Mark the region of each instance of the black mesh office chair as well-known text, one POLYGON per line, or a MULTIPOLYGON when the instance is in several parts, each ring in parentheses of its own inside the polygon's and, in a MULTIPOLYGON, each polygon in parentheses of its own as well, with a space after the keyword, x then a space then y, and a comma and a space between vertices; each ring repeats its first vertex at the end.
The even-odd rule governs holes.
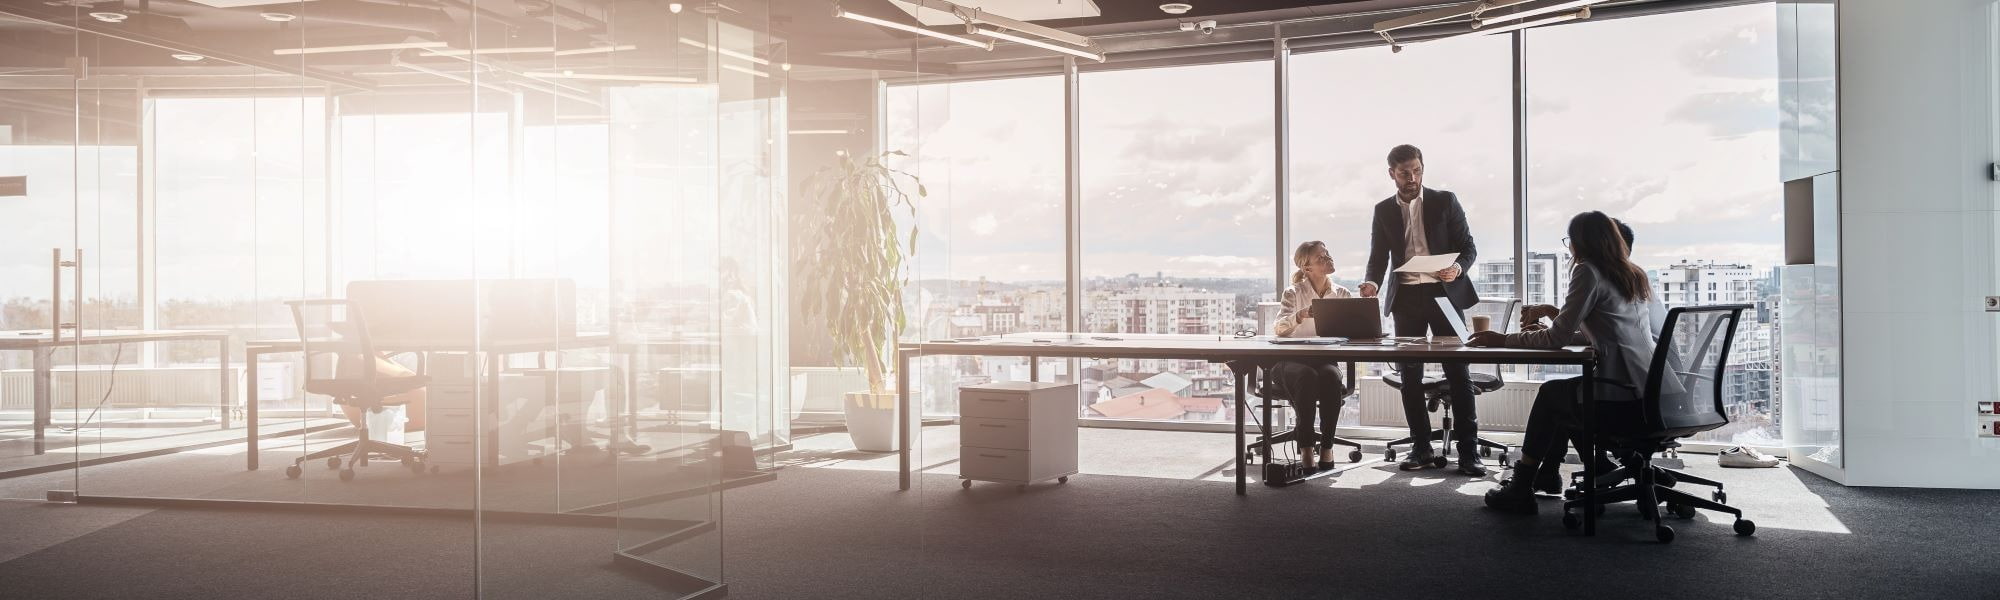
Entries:
POLYGON ((1650 459, 1674 440, 1718 428, 1729 422, 1723 404, 1723 380, 1729 352, 1738 321, 1749 305, 1719 305, 1671 309, 1668 314, 1650 364, 1648 382, 1638 395, 1644 423, 1634 424, 1629 431, 1601 431, 1594 439, 1600 448, 1608 450, 1623 465, 1595 479, 1596 484, 1630 481, 1598 492, 1595 506, 1587 507, 1578 490, 1571 490, 1564 504, 1564 526, 1572 529, 1582 526, 1575 509, 1584 508, 1601 511, 1604 504, 1635 500, 1642 516, 1655 523, 1656 538, 1664 543, 1673 541, 1675 530, 1661 520, 1660 503, 1665 502, 1669 513, 1690 519, 1699 508, 1735 516, 1734 529, 1738 535, 1754 535, 1755 523, 1742 517, 1742 510, 1728 506, 1719 482, 1704 480, 1652 465, 1650 459), (1673 487, 1679 480, 1716 486, 1710 498, 1702 498, 1673 487))
MULTIPOLYGON (((1273 411, 1281 402, 1288 406, 1293 402, 1282 392, 1270 385, 1266 367, 1258 366, 1250 375, 1250 383, 1260 403, 1254 406, 1262 412, 1262 418, 1259 424, 1261 433, 1258 440, 1245 445, 1245 458, 1254 461, 1261 457, 1269 458, 1272 448, 1279 444, 1292 442, 1297 439, 1296 426, 1312 424, 1295 423, 1295 429, 1275 434, 1271 431, 1273 423, 1273 411)), ((1350 462, 1359 462, 1362 456, 1360 443, 1345 439, 1329 432, 1325 445, 1347 446, 1353 448, 1348 455, 1350 462)), ((1350 362, 1346 381, 1353 382, 1355 373, 1350 362)), ((1350 382, 1349 395, 1351 399, 1354 387, 1350 382)))
POLYGON ((297 459, 285 470, 288 478, 299 478, 304 462, 326 458, 329 469, 339 469, 342 481, 353 480, 355 466, 366 466, 371 455, 384 455, 398 460, 413 471, 422 473, 421 454, 410 447, 372 439, 365 413, 379 413, 386 407, 402 404, 391 397, 425 387, 430 379, 422 375, 394 376, 377 374, 377 353, 369 337, 365 321, 358 307, 338 299, 287 301, 293 313, 305 356, 306 392, 330 396, 336 404, 361 408, 364 413, 349 420, 359 433, 355 441, 312 453, 297 459), (315 357, 332 355, 332 377, 315 367, 315 357))
MULTIPOLYGON (((1441 448, 1432 461, 1441 468, 1448 463, 1454 446, 1448 439, 1454 423, 1449 400, 1450 388, 1444 377, 1419 376, 1428 411, 1432 413, 1443 411, 1442 427, 1433 429, 1431 441, 1440 443, 1441 448)), ((1470 313, 1492 316, 1494 330, 1504 333, 1513 328, 1520 301, 1516 299, 1482 298, 1470 313)), ((1475 396, 1501 389, 1505 386, 1503 367, 1495 364, 1492 373, 1470 372, 1469 379, 1475 396)), ((1476 438, 1482 457, 1491 456, 1491 450, 1500 450, 1499 461, 1504 465, 1508 459, 1508 446, 1483 437, 1476 438)), ((1385 458, 1393 463, 1397 455, 1396 446, 1413 444, 1416 440, 1407 436, 1386 443, 1385 458)), ((1382 378, 1392 389, 1401 390, 1405 384, 1405 375, 1393 369, 1382 378)), ((1471 326, 1468 315, 1467 328, 1471 326)))

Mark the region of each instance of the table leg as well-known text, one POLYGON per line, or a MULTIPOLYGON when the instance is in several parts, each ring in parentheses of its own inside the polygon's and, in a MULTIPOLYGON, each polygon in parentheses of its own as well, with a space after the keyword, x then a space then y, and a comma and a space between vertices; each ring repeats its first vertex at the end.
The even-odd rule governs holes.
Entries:
POLYGON ((1032 356, 1028 356, 1027 358, 1029 365, 1029 381, 1034 382, 1039 381, 1039 358, 1032 356))
POLYGON ((908 350, 897 349, 897 402, 899 469, 899 489, 907 491, 911 488, 912 455, 911 450, 911 429, 910 372, 911 359, 908 350))
POLYGON ((1232 452, 1234 456, 1236 495, 1247 495, 1246 472, 1248 466, 1244 456, 1245 440, 1246 395, 1247 377, 1243 370, 1232 366, 1235 373, 1235 409, 1234 414, 1235 428, 1235 446, 1232 452))
POLYGON ((244 365, 247 383, 245 389, 247 470, 257 470, 259 466, 259 404, 257 380, 260 352, 255 348, 246 346, 246 361, 244 365))
POLYGON ((1599 429, 1595 414, 1596 410, 1594 393, 1595 383, 1595 363, 1585 363, 1583 367, 1582 384, 1583 421, 1587 432, 1581 441, 1584 447, 1579 448, 1584 473, 1583 486, 1584 510, 1583 514, 1584 532, 1585 536, 1594 536, 1596 527, 1596 499, 1597 493, 1595 482, 1598 475, 1594 470, 1596 463, 1595 439, 1599 429))
MULTIPOLYGON (((219 388, 218 395, 221 408, 221 428, 225 430, 231 428, 233 421, 233 407, 230 401, 230 361, 228 337, 224 336, 218 339, 219 359, 219 388)), ((254 386, 254 379, 249 383, 254 386)))
POLYGON ((52 386, 51 378, 53 346, 45 351, 41 348, 32 349, 33 377, 33 455, 43 455, 46 450, 46 429, 52 418, 51 390, 52 386))

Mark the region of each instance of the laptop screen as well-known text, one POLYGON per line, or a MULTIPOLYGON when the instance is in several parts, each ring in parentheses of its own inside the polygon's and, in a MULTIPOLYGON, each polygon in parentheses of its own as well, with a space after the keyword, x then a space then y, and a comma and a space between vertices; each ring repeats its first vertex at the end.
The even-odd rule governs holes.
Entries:
POLYGON ((1451 335, 1455 335, 1462 340, 1469 339, 1470 333, 1460 314, 1448 297, 1441 296, 1434 298, 1445 318, 1452 329, 1451 335))

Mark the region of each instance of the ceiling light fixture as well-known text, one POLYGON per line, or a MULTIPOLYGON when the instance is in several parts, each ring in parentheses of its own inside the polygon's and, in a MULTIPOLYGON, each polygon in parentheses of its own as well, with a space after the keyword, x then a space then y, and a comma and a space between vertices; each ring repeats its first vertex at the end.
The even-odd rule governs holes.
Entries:
POLYGON ((1173 15, 1179 15, 1184 14, 1192 10, 1193 6, 1187 3, 1167 3, 1159 5, 1159 9, 1168 14, 1173 15))
POLYGON ((266 21, 282 23, 292 21, 297 18, 296 15, 286 13, 274 12, 263 12, 258 15, 266 21))
POLYGON ((104 23, 120 23, 127 20, 129 16, 123 13, 115 12, 91 12, 87 15, 104 23))
POLYGON ((177 60, 189 62, 197 62, 205 59, 205 57, 199 54, 183 53, 175 53, 170 55, 177 60))
POLYGON ((766 59, 760 58, 729 49, 711 45, 695 40, 687 38, 679 38, 680 42, 686 45, 707 50, 713 50, 719 54, 767 66, 771 63, 766 59))
POLYGON ((1498 16, 1485 16, 1484 12, 1478 13, 1478 22, 1474 25, 1475 29, 1498 22, 1529 18, 1546 14, 1571 10, 1605 1, 1606 0, 1571 0, 1566 2, 1527 9, 1498 16))
POLYGON ((554 51, 554 56, 570 56, 636 50, 637 45, 616 45, 594 46, 590 48, 585 48, 554 51))
POLYGON ((582 80, 638 82, 665 83, 696 83, 696 79, 688 77, 623 74, 608 74, 578 73, 568 70, 559 72, 526 72, 527 76, 539 78, 552 78, 582 80))
POLYGON ((1101 62, 1106 61, 1105 54, 1087 51, 1011 34, 1006 32, 984 28, 974 28, 974 33, 999 39, 1045 49, 1101 62))
POLYGON ((425 42, 411 42, 330 46, 291 48, 279 48, 272 51, 273 55, 292 55, 374 51, 383 50, 448 48, 448 44, 444 42, 427 41, 425 42))
POLYGON ((836 6, 834 15, 838 17, 917 34, 988 50, 992 50, 993 44, 990 40, 982 41, 960 36, 934 31, 926 28, 914 26, 851 12, 836 6))
POLYGON ((678 14, 682 12, 683 8, 684 8, 682 3, 675 2, 668 5, 669 11, 674 14, 678 14))
POLYGON ((780 64, 781 70, 788 72, 792 69, 792 64, 788 62, 784 62, 780 64))
POLYGON ((762 78, 767 78, 771 75, 767 73, 753 68, 730 64, 723 64, 722 68, 729 70, 747 74, 762 78))
POLYGON ((550 47, 497 47, 495 48, 457 49, 427 50, 424 54, 430 56, 456 56, 479 55, 536 53, 554 53, 556 48, 550 47))
POLYGON ((1505 26, 1487 29, 1480 29, 1464 35, 1489 35, 1498 34, 1545 25, 1590 18, 1590 8, 1586 7, 1576 12, 1564 14, 1537 20, 1525 21, 1505 26))

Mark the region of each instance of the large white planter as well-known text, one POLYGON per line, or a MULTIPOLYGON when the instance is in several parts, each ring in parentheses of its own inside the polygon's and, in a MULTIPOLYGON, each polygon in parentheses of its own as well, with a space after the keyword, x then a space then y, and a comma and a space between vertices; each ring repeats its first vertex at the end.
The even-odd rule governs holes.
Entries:
POLYGON ((893 393, 875 393, 861 391, 845 393, 843 404, 848 432, 855 448, 862 451, 881 452, 892 452, 897 450, 896 439, 896 407, 897 395, 893 393))

